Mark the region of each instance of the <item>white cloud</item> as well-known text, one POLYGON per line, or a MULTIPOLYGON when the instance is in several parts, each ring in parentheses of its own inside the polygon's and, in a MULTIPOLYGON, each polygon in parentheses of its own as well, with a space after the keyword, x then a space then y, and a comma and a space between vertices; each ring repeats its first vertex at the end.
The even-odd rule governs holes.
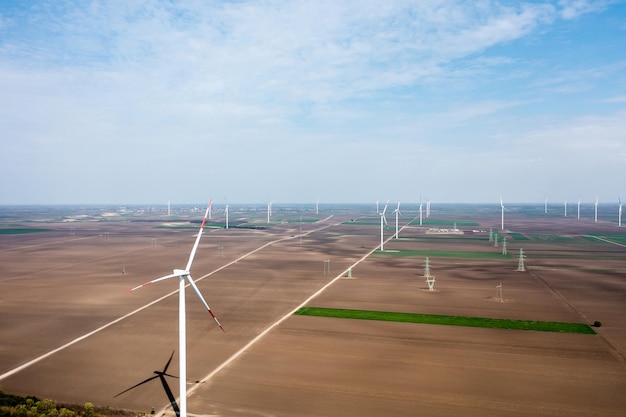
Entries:
POLYGON ((602 10, 615 1, 597 0, 560 0, 558 5, 562 8, 560 13, 563 19, 574 19, 584 14, 597 12, 602 10))
MULTIPOLYGON (((523 142, 543 150, 542 155, 552 155, 559 151, 554 138, 583 135, 566 127, 574 115, 554 117, 532 109, 532 105, 560 88, 589 87, 619 71, 619 65, 589 63, 587 72, 535 67, 537 63, 518 52, 519 41, 548 32, 562 14, 568 18, 596 10, 587 3, 528 2, 511 5, 495 1, 424 1, 212 2, 129 2, 121 1, 42 2, 10 17, 0 7, 0 121, 13 141, 1 158, 4 182, 11 170, 25 177, 14 186, 5 182, 2 187, 31 192, 38 184, 33 174, 51 173, 43 179, 49 189, 81 172, 81 181, 109 190, 135 188, 157 192, 189 182, 189 196, 208 174, 252 194, 257 186, 271 183, 298 196, 298 181, 315 190, 317 180, 333 184, 333 175, 353 184, 370 182, 382 189, 390 183, 384 174, 392 163, 404 181, 393 186, 410 188, 422 168, 448 169, 436 185, 442 188, 459 176, 469 188, 470 179, 490 184, 492 171, 504 168, 504 161, 517 167, 536 157, 525 152, 523 142), (316 178, 284 174, 288 172, 316 172, 316 178), (110 167, 128 170, 124 178, 110 167), (333 168, 318 170, 322 160, 333 168), (204 162, 189 164, 190 156, 204 162), (512 157, 508 147, 518 149, 512 157)), ((620 143, 617 120, 593 120, 592 132, 620 143), (599 124, 610 121, 611 130, 600 130, 599 124)), ((353 189, 359 198, 369 191, 353 189)), ((603 155, 584 149, 597 160, 603 155)), ((579 118, 573 124, 584 130, 579 118)), ((80 193, 91 192, 86 184, 80 193)), ((612 149, 615 156, 624 149, 612 149)))

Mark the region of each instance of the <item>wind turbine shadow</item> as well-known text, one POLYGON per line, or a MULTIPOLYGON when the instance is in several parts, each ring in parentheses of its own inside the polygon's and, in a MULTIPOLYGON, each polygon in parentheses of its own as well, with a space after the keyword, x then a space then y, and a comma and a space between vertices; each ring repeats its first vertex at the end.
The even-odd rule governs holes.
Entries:
POLYGON ((159 378, 174 411, 177 417, 180 417, 180 410, 173 394, 165 378, 167 376, 178 379, 178 377, 167 373, 167 370, 172 360, 175 351, 173 351, 163 370, 164 371, 154 371, 155 376, 150 377, 139 383, 115 395, 114 398, 119 396, 152 380, 159 378))

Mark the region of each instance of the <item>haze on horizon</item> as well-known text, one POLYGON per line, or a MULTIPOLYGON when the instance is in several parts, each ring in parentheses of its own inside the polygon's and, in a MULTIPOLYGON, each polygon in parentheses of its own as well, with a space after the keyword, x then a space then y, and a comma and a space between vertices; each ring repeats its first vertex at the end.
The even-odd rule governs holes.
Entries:
POLYGON ((498 203, 500 194, 506 203, 575 201, 616 203, 626 192, 626 1, 571 0, 506 2, 502 1, 283 1, 37 1, 0 3, 0 122, 3 141, 0 156, 0 204, 131 204, 200 203, 212 197, 215 202, 356 203, 401 199, 409 202, 498 203))

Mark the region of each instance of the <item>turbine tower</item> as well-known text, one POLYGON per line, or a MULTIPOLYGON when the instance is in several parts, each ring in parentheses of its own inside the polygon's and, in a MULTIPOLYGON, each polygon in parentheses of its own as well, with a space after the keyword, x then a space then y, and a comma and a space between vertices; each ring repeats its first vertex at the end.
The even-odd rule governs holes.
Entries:
POLYGON ((395 228, 396 230, 395 235, 395 239, 398 239, 399 237, 398 216, 399 218, 400 212, 400 199, 398 199, 398 203, 397 207, 394 211, 393 213, 395 213, 395 228))
POLYGON ((272 203, 271 201, 267 203, 267 223, 269 224, 270 222, 270 218, 272 214, 272 203))
POLYGON ((548 210, 548 199, 546 195, 544 205, 544 213, 547 214, 548 210))
POLYGON ((564 217, 567 217, 567 200, 565 200, 564 205, 564 217))
POLYGON ((598 220, 598 196, 595 201, 594 210, 595 216, 594 214, 596 224, 598 220))
POLYGON ((621 227, 622 225, 622 211, 623 213, 622 206, 621 197, 619 197, 618 200, 618 205, 619 203, 618 210, 618 227, 621 227))
POLYGON ((578 198, 577 209, 577 218, 579 221, 580 217, 580 208, 581 202, 580 198, 578 198))
POLYGON ((206 222, 211 201, 210 200, 207 209, 192 249, 185 269, 174 269, 173 273, 150 281, 133 288, 127 292, 131 292, 153 283, 172 278, 179 278, 179 368, 180 417, 187 417, 187 385, 186 346, 186 320, 185 297, 185 283, 187 280, 195 293, 222 331, 224 331, 222 326, 202 295, 191 276, 190 271, 204 228, 206 222))
POLYGON ((384 232, 383 234, 384 227, 387 223, 387 221, 385 215, 386 210, 388 205, 388 201, 382 212, 379 213, 380 219, 380 250, 383 251, 384 249, 383 244, 384 246, 384 232))
POLYGON ((225 208, 224 212, 225 216, 225 229, 229 229, 229 206, 228 201, 226 197, 224 197, 225 203, 225 208))
POLYGON ((419 214, 419 222, 420 226, 422 226, 423 212, 423 206, 421 196, 420 197, 419 214))
POLYGON ((426 205, 426 217, 429 218, 430 216, 430 202, 431 204, 430 200, 427 200, 426 205))
POLYGON ((319 199, 317 199, 316 204, 316 214, 319 214, 319 199))
POLYGON ((505 206, 504 208, 502 197, 500 196, 501 214, 501 230, 504 231, 504 216, 505 206))

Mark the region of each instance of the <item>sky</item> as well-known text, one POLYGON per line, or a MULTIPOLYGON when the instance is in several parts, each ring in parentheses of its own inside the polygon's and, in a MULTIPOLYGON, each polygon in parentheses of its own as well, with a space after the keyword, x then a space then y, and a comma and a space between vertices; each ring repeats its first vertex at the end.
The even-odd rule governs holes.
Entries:
POLYGON ((402 0, 232 1, 190 0, 0 1, 0 9, 0 204, 117 204, 200 203, 212 198, 215 203, 363 203, 400 199, 404 202, 492 203, 557 201, 615 202, 626 197, 626 1, 595 0, 511 1, 402 0))

